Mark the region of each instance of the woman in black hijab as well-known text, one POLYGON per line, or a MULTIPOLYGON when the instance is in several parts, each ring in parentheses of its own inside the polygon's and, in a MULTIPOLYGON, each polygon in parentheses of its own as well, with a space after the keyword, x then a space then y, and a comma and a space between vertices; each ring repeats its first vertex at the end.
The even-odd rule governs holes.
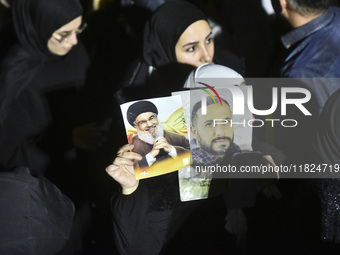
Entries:
POLYGON ((199 32, 204 34, 199 36, 205 39, 206 49, 202 49, 210 52, 208 57, 202 60, 202 64, 205 62, 211 62, 214 56, 214 51, 213 42, 211 38, 211 30, 206 15, 195 6, 185 1, 169 1, 160 6, 153 14, 146 24, 144 32, 143 57, 146 63, 150 66, 156 67, 161 67, 168 64, 179 62, 176 55, 176 46, 181 36, 190 26, 196 22, 201 21, 205 24, 209 33, 199 32))
POLYGON ((82 85, 85 78, 85 74, 89 61, 84 48, 78 43, 77 36, 82 30, 82 7, 78 0, 17 0, 13 2, 12 9, 13 22, 19 43, 12 48, 2 64, 0 79, 0 170, 6 171, 23 166, 29 168, 32 173, 36 175, 43 174, 49 160, 46 152, 52 148, 50 156, 56 151, 61 155, 71 139, 71 120, 70 113, 73 107, 75 91, 82 85), (40 149, 40 144, 44 149, 40 149))
POLYGON ((159 7, 148 21, 145 27, 144 33, 143 56, 145 61, 148 65, 156 68, 177 62, 191 65, 197 67, 202 64, 215 62, 229 67, 241 73, 239 60, 234 54, 226 51, 222 52, 214 46, 212 33, 207 16, 199 9, 194 5, 186 1, 168 1, 159 7), (188 55, 183 59, 181 51, 185 51, 188 55), (195 25, 197 29, 192 29, 195 25))
POLYGON ((312 157, 316 164, 321 164, 323 167, 327 165, 324 179, 318 180, 318 192, 321 202, 321 239, 329 243, 337 243, 338 247, 334 247, 337 255, 339 250, 340 238, 340 182, 339 175, 340 153, 340 90, 338 90, 330 97, 325 105, 318 121, 317 131, 312 144, 312 157))
MULTIPOLYGON (((71 200, 63 194, 51 183, 42 177, 52 154, 56 158, 64 153, 71 139, 71 118, 69 113, 72 109, 74 102, 74 94, 77 88, 82 85, 89 60, 83 47, 79 44, 76 36, 81 31, 82 15, 82 7, 77 0, 15 0, 11 6, 13 23, 19 44, 12 47, 2 64, 0 78, 0 169, 2 178, 1 189, 4 205, 1 216, 2 220, 0 228, 6 230, 7 226, 8 237, 2 236, 0 250, 5 254, 55 254, 61 250, 69 238, 74 217, 74 206, 71 200), (34 179, 31 175, 39 177, 34 179)), ((63 172, 66 167, 61 163, 59 170, 63 172)))
MULTIPOLYGON (((141 92, 145 91, 145 87, 136 93, 136 87, 140 86, 151 85, 151 89, 148 93, 153 93, 152 89, 159 89, 160 85, 148 77, 152 75, 156 76, 155 71, 159 71, 159 69, 169 69, 169 72, 175 72, 181 76, 187 76, 181 80, 183 85, 190 71, 202 64, 215 62, 229 67, 237 71, 242 73, 241 66, 241 61, 232 53, 228 51, 215 48, 212 33, 207 16, 199 9, 194 5, 186 1, 174 1, 168 1, 157 8, 145 25, 143 45, 143 60, 133 64, 133 68, 127 72, 126 77, 123 81, 123 87, 132 88, 124 94, 131 99, 140 99, 141 92), (131 98, 130 93, 136 94, 139 98, 131 98)), ((174 84, 179 81, 174 80, 174 84)), ((175 77, 168 76, 170 79, 175 77)))

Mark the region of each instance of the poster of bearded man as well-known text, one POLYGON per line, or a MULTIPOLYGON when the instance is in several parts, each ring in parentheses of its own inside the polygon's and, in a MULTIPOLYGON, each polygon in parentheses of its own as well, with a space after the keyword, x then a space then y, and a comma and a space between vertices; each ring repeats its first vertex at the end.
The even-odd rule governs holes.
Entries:
POLYGON ((187 137, 188 133, 184 116, 181 98, 180 96, 173 96, 169 97, 165 97, 140 100, 126 103, 121 105, 121 109, 127 134, 128 143, 135 145, 132 151, 141 155, 143 159, 135 163, 134 168, 136 179, 141 179, 148 178, 176 171, 191 164, 191 157, 189 141, 187 137))

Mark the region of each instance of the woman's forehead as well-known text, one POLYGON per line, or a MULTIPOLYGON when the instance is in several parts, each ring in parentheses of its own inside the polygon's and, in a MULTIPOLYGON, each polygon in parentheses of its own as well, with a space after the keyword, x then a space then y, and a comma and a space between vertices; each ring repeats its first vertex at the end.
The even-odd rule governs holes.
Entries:
POLYGON ((211 33, 211 29, 207 21, 203 20, 200 20, 193 23, 183 32, 178 41, 178 43, 182 43, 184 44, 188 42, 193 42, 203 40, 207 38, 210 34, 211 33))
POLYGON ((69 31, 73 30, 77 28, 81 25, 82 21, 82 16, 80 16, 76 18, 68 23, 64 25, 55 31, 69 31))

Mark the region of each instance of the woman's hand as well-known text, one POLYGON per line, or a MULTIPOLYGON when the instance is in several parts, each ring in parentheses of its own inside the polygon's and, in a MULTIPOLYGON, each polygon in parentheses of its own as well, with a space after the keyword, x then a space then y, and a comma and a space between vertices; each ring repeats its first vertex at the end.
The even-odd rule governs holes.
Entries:
POLYGON ((121 185, 122 189, 122 193, 126 195, 132 194, 137 188, 140 182, 135 178, 134 169, 134 160, 141 160, 142 156, 137 153, 131 151, 135 145, 130 144, 126 144, 118 151, 117 156, 114 161, 112 165, 110 165, 106 168, 106 172, 115 180, 121 185))

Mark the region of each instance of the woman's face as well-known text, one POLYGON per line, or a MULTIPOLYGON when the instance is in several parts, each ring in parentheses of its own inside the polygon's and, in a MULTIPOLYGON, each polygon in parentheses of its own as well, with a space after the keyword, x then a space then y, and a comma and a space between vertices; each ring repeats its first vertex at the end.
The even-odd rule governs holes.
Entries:
POLYGON ((82 22, 82 18, 81 15, 70 22, 60 28, 53 33, 51 37, 48 41, 48 48, 53 54, 61 56, 66 55, 72 48, 72 47, 78 43, 77 36, 80 30, 80 26, 82 22))
POLYGON ((175 47, 177 62, 187 64, 197 67, 205 63, 212 63, 214 55, 214 46, 211 29, 207 21, 203 20, 199 20, 190 25, 182 34, 177 43, 175 47))

